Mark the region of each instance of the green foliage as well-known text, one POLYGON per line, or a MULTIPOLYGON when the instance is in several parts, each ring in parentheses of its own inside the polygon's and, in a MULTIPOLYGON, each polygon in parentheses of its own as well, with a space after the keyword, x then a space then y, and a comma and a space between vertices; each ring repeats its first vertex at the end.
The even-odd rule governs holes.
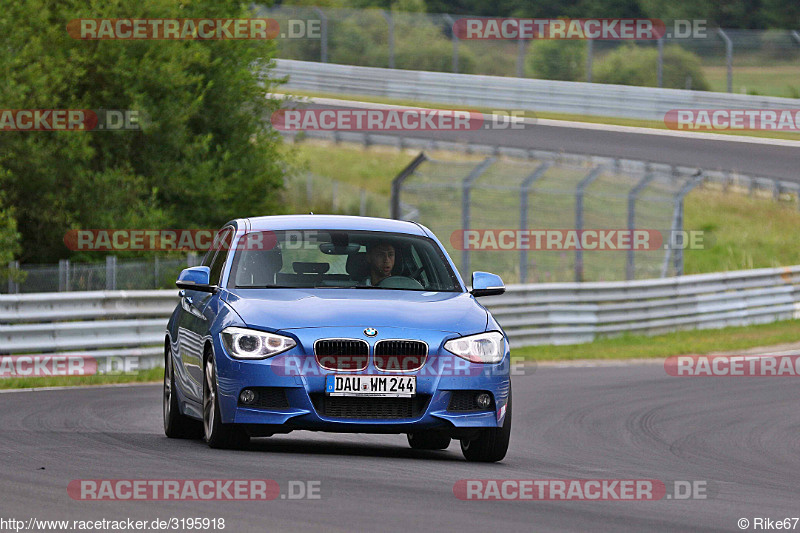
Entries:
POLYGON ((530 47, 526 59, 526 68, 528 76, 541 79, 571 81, 585 81, 585 75, 587 51, 585 41, 569 40, 536 40, 530 47))
POLYGON ((274 43, 267 41, 82 41, 69 38, 64 26, 73 18, 146 18, 233 18, 250 16, 236 0, 198 0, 180 3, 172 0, 144 0, 138 3, 102 0, 31 0, 8 3, 0 15, 0 35, 7 52, 0 55, 0 100, 4 109, 134 109, 146 118, 141 132, 1 132, 0 137, 0 169, 8 173, 3 189, 15 213, 22 236, 22 261, 51 262, 70 254, 62 242, 66 230, 73 228, 135 227, 217 227, 233 217, 270 213, 276 210, 275 191, 281 187, 282 169, 278 148, 281 140, 265 120, 278 104, 265 96, 273 83, 260 83, 252 68, 257 62, 267 67, 274 54, 274 43))
MULTIPOLYGON (((657 87, 657 68, 658 52, 655 47, 638 47, 632 44, 627 44, 617 48, 602 59, 594 70, 593 81, 600 83, 657 87)), ((709 85, 702 71, 700 61, 698 57, 676 45, 669 45, 664 47, 663 87, 685 89, 687 84, 687 77, 691 77, 691 88, 695 90, 709 90, 709 85)))

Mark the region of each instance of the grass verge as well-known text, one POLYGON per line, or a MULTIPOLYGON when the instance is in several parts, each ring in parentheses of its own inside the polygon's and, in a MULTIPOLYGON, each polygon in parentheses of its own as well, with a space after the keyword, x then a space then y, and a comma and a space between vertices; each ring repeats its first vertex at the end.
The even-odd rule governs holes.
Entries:
POLYGON ((163 380, 163 366, 150 369, 141 370, 133 374, 106 374, 86 376, 68 376, 34 377, 6 378, 0 379, 0 389, 15 389, 49 387, 96 385, 131 383, 160 382, 163 380))
POLYGON ((656 358, 677 355, 700 355, 714 352, 731 351, 800 341, 800 320, 788 320, 768 324, 717 329, 681 331, 657 336, 633 335, 627 334, 619 337, 599 339, 591 343, 575 345, 512 347, 512 354, 532 360, 543 361, 575 360, 580 359, 617 359, 656 358))

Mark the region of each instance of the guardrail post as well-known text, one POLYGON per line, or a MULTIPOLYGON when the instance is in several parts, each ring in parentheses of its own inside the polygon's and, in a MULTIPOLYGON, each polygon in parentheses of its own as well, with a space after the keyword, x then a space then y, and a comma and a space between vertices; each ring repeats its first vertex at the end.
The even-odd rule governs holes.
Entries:
MULTIPOLYGON (((645 174, 641 180, 630 190, 628 197, 628 230, 632 236, 635 229, 635 209, 639 194, 643 191, 655 177, 648 162, 646 169, 645 174)), ((631 237, 631 246, 627 251, 626 274, 626 279, 631 280, 635 278, 635 252, 632 245, 633 241, 631 237)))
MULTIPOLYGON (((530 174, 522 182, 520 188, 520 230, 526 230, 528 225, 528 203, 530 190, 534 183, 543 176, 548 169, 552 166, 552 162, 543 162, 530 174)), ((526 248, 522 247, 520 251, 520 283, 527 283, 527 272, 528 252, 526 248)))
POLYGON ((722 38, 725 42, 726 48, 727 78, 727 92, 732 94, 732 71, 733 45, 732 41, 722 29, 718 27, 717 32, 722 38))
POLYGON ((394 27, 394 22, 393 17, 391 11, 380 10, 383 16, 387 22, 388 30, 388 67, 394 70, 395 66, 395 54, 394 50, 395 46, 394 27))
POLYGON ((427 158, 423 151, 404 169, 393 179, 391 187, 390 210, 390 218, 397 219, 401 219, 400 206, 400 196, 403 183, 427 158))
POLYGON ((586 82, 590 83, 592 82, 593 66, 593 39, 587 39, 587 50, 586 73, 586 82))
POLYGON ((70 289, 70 281, 69 276, 70 264, 69 260, 61 259, 59 262, 59 292, 68 292, 70 289))
POLYGON ((320 62, 324 63, 328 63, 328 19, 324 12, 318 7, 313 8, 319 16, 321 21, 320 44, 320 62))
MULTIPOLYGON (((597 166, 590 171, 576 187, 576 230, 580 236, 583 228, 583 202, 585 190, 592 182, 598 178, 604 169, 602 166, 597 166)), ((580 245, 576 247, 575 264, 575 281, 579 282, 583 281, 583 252, 580 245)))
POLYGON ((117 284, 116 278, 117 270, 117 260, 116 256, 106 256, 106 290, 116 290, 117 284))
POLYGON ((663 86, 663 65, 664 43, 664 38, 662 35, 657 41, 658 56, 657 63, 657 87, 662 88, 663 86))
MULTIPOLYGON (((467 231, 470 227, 470 217, 471 189, 473 184, 497 159, 493 157, 488 157, 474 167, 462 182, 462 231, 467 231)), ((468 276, 469 268, 469 251, 467 247, 463 247, 461 257, 461 269, 464 276, 468 276)))
POLYGON ((15 261, 8 262, 8 294, 19 294, 19 284, 15 280, 15 273, 19 273, 19 261, 15 261))

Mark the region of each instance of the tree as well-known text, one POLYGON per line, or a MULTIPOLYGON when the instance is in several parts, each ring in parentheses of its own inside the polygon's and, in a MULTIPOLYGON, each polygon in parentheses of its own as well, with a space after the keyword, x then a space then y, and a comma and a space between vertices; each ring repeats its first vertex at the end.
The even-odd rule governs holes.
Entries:
MULTIPOLYGON (((600 61, 594 73, 594 81, 599 83, 656 87, 657 83, 657 67, 658 51, 652 47, 642 47, 631 44, 626 44, 615 49, 600 61)), ((702 71, 699 58, 694 54, 683 49, 677 45, 669 45, 664 47, 664 60, 662 85, 666 88, 686 88, 687 78, 691 78, 691 88, 697 90, 709 90, 709 86, 702 71)))
POLYGON ((82 18, 144 18, 233 18, 250 16, 236 0, 197 0, 182 3, 171 0, 144 0, 140 3, 100 0, 29 0, 7 3, 0 18, 0 44, 7 52, 0 55, 0 100, 4 109, 112 109, 137 110, 144 118, 142 131, 96 132, 0 132, 0 170, 7 173, 4 187, 9 205, 13 207, 22 237, 22 260, 50 262, 70 255, 63 242, 64 233, 71 228, 168 227, 217 227, 232 217, 274 213, 277 209, 275 192, 283 185, 279 135, 270 127, 268 116, 279 104, 266 96, 274 84, 267 79, 261 84, 256 70, 269 69, 275 43, 261 40, 165 41, 84 41, 71 38, 64 29, 69 20, 82 18))

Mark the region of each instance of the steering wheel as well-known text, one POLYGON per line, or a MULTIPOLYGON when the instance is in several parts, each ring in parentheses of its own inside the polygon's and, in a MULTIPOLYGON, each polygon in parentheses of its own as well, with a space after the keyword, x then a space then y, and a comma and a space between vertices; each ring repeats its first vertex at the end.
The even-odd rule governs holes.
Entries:
POLYGON ((422 265, 419 267, 410 274, 409 277, 421 282, 418 277, 424 269, 424 265, 422 265))
POLYGON ((423 285, 418 281, 410 277, 402 276, 391 276, 380 281, 377 286, 382 288, 405 289, 413 289, 420 290, 424 289, 423 285))

